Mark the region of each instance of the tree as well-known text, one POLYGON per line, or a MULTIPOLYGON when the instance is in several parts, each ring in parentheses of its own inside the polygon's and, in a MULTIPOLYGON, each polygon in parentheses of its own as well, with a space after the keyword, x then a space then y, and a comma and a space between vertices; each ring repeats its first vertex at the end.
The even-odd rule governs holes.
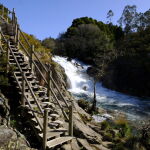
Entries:
POLYGON ((136 11, 136 6, 134 5, 132 6, 129 5, 125 6, 125 7, 123 11, 122 15, 118 21, 119 25, 125 29, 123 30, 127 33, 134 31, 135 31, 136 27, 137 27, 136 23, 138 14, 136 11))
POLYGON ((96 82, 97 84, 96 78, 92 79, 94 80, 93 83, 93 95, 94 93, 93 100, 92 109, 90 110, 95 111, 96 111, 96 101, 97 103, 96 96, 96 82))
POLYGON ((54 50, 56 49, 56 44, 55 39, 54 39, 50 37, 49 38, 45 38, 42 42, 42 45, 49 49, 54 50))
MULTIPOLYGON (((73 58, 77 58, 83 61, 85 61, 89 63, 93 63, 93 60, 99 55, 103 54, 103 51, 108 49, 113 46, 112 42, 110 39, 97 25, 93 24, 81 24, 76 27, 71 27, 67 30, 65 38, 63 38, 63 40, 67 56, 73 58)), ((62 42, 62 39, 61 40, 62 42)))
POLYGON ((108 18, 107 24, 111 23, 112 22, 112 18, 114 15, 113 11, 111 10, 109 10, 107 14, 107 20, 108 18))
POLYGON ((146 27, 150 26, 150 9, 144 13, 144 15, 143 22, 144 22, 146 27))

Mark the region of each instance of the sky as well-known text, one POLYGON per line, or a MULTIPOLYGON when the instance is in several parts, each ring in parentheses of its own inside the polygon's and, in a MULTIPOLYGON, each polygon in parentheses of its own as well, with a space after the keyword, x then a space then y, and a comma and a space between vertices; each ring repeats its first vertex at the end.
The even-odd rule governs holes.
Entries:
POLYGON ((150 0, 0 0, 0 3, 11 10, 15 8, 16 15, 17 15, 20 26, 23 31, 27 33, 32 34, 39 39, 42 40, 45 38, 50 37, 57 38, 60 33, 65 32, 75 18, 83 17, 88 16, 86 17, 91 17, 98 20, 98 21, 102 21, 106 24, 106 19, 107 13, 110 9, 114 12, 114 16, 112 20, 112 21, 115 25, 117 21, 120 17, 125 6, 128 5, 136 5, 137 7, 137 11, 140 12, 144 12, 150 8, 150 0))

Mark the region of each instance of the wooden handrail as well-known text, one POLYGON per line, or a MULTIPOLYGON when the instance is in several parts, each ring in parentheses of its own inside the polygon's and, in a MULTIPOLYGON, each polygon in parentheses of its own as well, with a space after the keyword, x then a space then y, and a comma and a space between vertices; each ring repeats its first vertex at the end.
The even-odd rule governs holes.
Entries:
POLYGON ((33 50, 33 53, 36 58, 45 71, 46 72, 48 72, 47 68, 45 66, 38 57, 37 55, 33 50))
MULTIPOLYGON (((22 70, 14 54, 13 54, 12 49, 10 48, 10 45, 8 44, 8 48, 13 56, 16 63, 21 73, 22 72, 22 70)), ((42 126, 39 120, 38 120, 38 117, 36 116, 35 112, 32 111, 33 115, 34 115, 42 131, 43 130, 42 126)), ((26 99, 26 101, 28 104, 31 110, 32 109, 32 107, 27 98, 25 94, 24 97, 26 99)), ((14 72, 14 76, 16 78, 16 80, 21 91, 22 90, 21 85, 19 83, 17 79, 17 78, 14 72)), ((4 35, 3 35, 3 33, 0 31, 0 33, 7 44, 7 41, 4 35)), ((31 87, 29 86, 28 82, 25 76, 25 80, 30 88, 31 87)), ((42 113, 39 113, 43 115, 43 110, 42 113)), ((32 89, 30 89, 32 91, 32 89)), ((32 93, 33 94, 33 93, 32 93)), ((38 104, 37 104, 38 105, 38 104)), ((40 107, 41 108, 41 107, 40 107)), ((41 109, 40 109, 41 110, 41 109)))
MULTIPOLYGON (((61 96, 61 97, 65 103, 68 108, 69 108, 69 106, 65 99, 64 98, 61 92, 60 91, 60 90, 56 83, 50 75, 50 80, 51 78, 52 82, 61 96)), ((33 60, 33 63, 36 68, 39 72, 46 84, 48 87, 48 82, 41 71, 40 70, 39 68, 33 60)), ((34 51, 33 52, 33 53, 38 60, 38 61, 44 69, 47 73, 48 71, 41 61, 40 60, 34 51)), ((19 42, 22 47, 28 56, 29 58, 30 56, 28 52, 19 39, 19 42)))
MULTIPOLYGON (((27 78, 26 77, 24 78, 32 95, 38 107, 41 112, 42 113, 43 113, 42 109, 38 102, 34 93, 28 82, 27 78)), ((14 59, 16 63, 18 68, 19 68, 20 72, 22 72, 22 69, 19 64, 16 58, 16 57, 12 51, 12 50, 9 44, 8 43, 8 47, 10 51, 13 56, 14 59)), ((7 42, 6 38, 5 41, 7 42)), ((3 36, 5 39, 4 35, 3 36)))
POLYGON ((22 69, 19 64, 16 57, 13 52, 9 44, 8 43, 8 47, 10 51, 13 56, 14 59, 16 63, 18 68, 19 68, 20 72, 22 72, 22 69))
MULTIPOLYGON (((38 102, 36 97, 30 85, 29 84, 27 79, 25 75, 24 80, 25 80, 30 91, 39 109, 41 113, 43 113, 42 109, 38 102)), ((8 44, 8 48, 9 47, 11 53, 13 56, 18 67, 20 71, 21 73, 22 71, 22 69, 19 64, 16 58, 16 57, 12 51, 12 50, 8 44)))
MULTIPOLYGON (((43 129, 43 128, 38 118, 35 113, 37 113, 41 115, 44 115, 42 114, 41 113, 36 111, 37 112, 33 111, 32 112, 32 107, 25 94, 24 97, 26 100, 26 101, 28 104, 30 108, 30 109, 35 117, 42 131, 43 129)), ((18 84, 20 90, 22 90, 21 86, 17 78, 15 73, 14 72, 14 76, 18 84)))
POLYGON ((27 39, 24 35, 22 31, 21 32, 20 27, 19 29, 20 33, 25 40, 29 47, 31 48, 31 44, 29 43, 27 39))
POLYGON ((53 95, 58 105, 62 111, 62 112, 64 116, 67 120, 68 122, 69 119, 67 115, 63 109, 63 108, 60 103, 56 95, 52 89, 51 90, 51 86, 50 88, 51 92, 53 95))
POLYGON ((20 40, 18 41, 21 46, 27 55, 29 58, 30 56, 28 52, 21 42, 20 40))
MULTIPOLYGON (((50 77, 50 81, 51 79, 52 83, 57 90, 61 97, 67 107, 68 109, 69 107, 69 106, 67 102, 61 92, 59 88, 56 83, 52 77, 51 75, 50 77)), ((33 59, 32 62, 37 70, 40 74, 43 80, 45 81, 46 85, 46 86, 50 86, 48 84, 48 82, 41 71, 38 66, 33 59)), ((35 52, 33 50, 32 54, 33 53, 38 62, 46 72, 47 74, 48 72, 48 71, 44 64, 42 63, 35 52)), ((27 55, 29 58, 30 56, 30 54, 29 53, 23 45, 21 41, 19 39, 19 43, 27 55)), ((21 34, 25 40, 28 44, 28 46, 30 46, 31 48, 31 46, 25 37, 22 31, 19 29, 21 34)), ((64 115, 64 113, 62 107, 58 104, 61 109, 64 115)), ((50 87, 48 88, 51 89, 52 92, 52 89, 50 87)), ((55 100, 57 101, 56 97, 55 100)), ((65 116, 66 118, 66 115, 65 116)))
POLYGON ((25 80, 30 91, 32 95, 32 96, 34 99, 41 113, 43 114, 43 111, 39 103, 38 102, 36 97, 31 87, 28 82, 27 78, 25 78, 25 80))

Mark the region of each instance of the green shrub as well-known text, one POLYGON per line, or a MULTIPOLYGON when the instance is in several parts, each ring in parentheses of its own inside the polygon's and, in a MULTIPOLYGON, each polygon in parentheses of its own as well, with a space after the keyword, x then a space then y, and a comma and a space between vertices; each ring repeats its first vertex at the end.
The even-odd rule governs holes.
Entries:
POLYGON ((125 118, 121 118, 115 121, 116 127, 119 131, 118 134, 119 137, 121 138, 125 137, 129 137, 131 134, 131 128, 128 123, 127 120, 123 119, 125 118))
POLYGON ((83 99, 79 99, 81 100, 78 100, 78 105, 86 111, 88 111, 90 108, 90 103, 87 101, 83 99))
POLYGON ((126 148, 125 147, 123 143, 119 143, 117 144, 116 144, 114 148, 111 150, 130 150, 126 148))
POLYGON ((9 85, 8 80, 8 78, 6 76, 2 75, 0 75, 0 86, 8 86, 9 85))
POLYGON ((110 128, 110 126, 108 122, 109 121, 103 121, 101 124, 101 128, 102 130, 106 130, 110 128))
POLYGON ((113 135, 110 133, 108 133, 106 132, 103 137, 103 138, 104 141, 108 141, 112 142, 113 140, 113 135))

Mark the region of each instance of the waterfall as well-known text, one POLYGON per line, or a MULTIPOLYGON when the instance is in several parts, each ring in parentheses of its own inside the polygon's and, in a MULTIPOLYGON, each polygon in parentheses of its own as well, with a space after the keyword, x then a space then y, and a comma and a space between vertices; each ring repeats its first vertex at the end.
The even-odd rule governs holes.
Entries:
MULTIPOLYGON (((120 111, 126 114, 128 119, 131 120, 140 120, 150 116, 150 100, 140 98, 127 95, 114 91, 108 89, 103 87, 101 83, 97 83, 96 86, 96 91, 97 105, 102 107, 108 110, 119 111, 120 111)), ((67 61, 67 58, 62 57, 58 56, 53 56, 53 60, 62 66, 65 70, 65 72, 71 83, 71 86, 69 90, 76 98, 83 98, 87 100, 92 100, 93 96, 93 78, 87 75, 86 71, 89 66, 77 60, 67 61)))

